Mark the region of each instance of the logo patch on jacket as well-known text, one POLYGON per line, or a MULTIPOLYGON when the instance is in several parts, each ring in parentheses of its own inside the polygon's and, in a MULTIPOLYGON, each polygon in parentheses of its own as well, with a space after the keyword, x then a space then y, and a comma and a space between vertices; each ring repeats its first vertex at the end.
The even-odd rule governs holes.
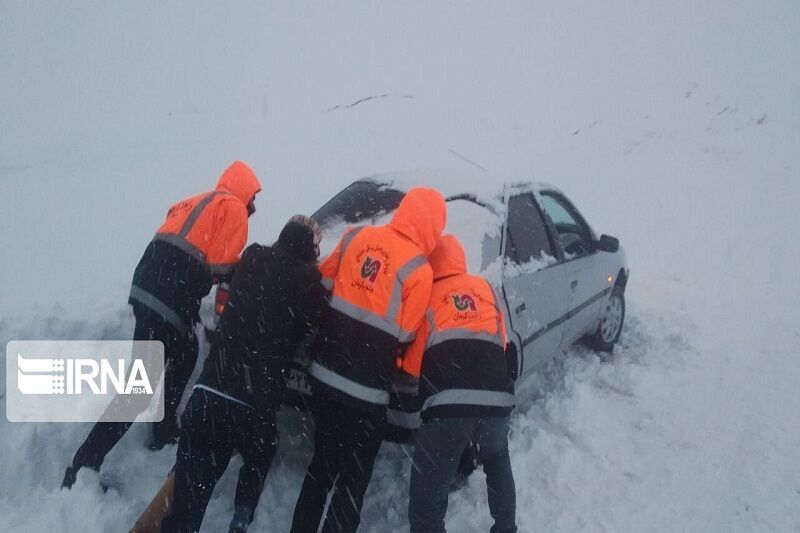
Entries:
POLYGON ((381 261, 372 259, 373 258, 369 256, 367 256, 362 264, 360 274, 362 278, 367 279, 370 283, 374 283, 380 271, 382 265, 381 261))
POLYGON ((465 294, 459 294, 457 293, 452 295, 452 300, 455 307, 457 311, 462 312, 468 311, 477 312, 477 305, 475 299, 471 295, 465 294))

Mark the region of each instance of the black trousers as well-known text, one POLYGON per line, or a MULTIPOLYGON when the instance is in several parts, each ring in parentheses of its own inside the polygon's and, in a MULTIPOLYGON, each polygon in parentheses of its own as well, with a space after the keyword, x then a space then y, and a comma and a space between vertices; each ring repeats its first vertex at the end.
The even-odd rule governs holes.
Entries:
POLYGON ((426 420, 417 431, 411 476, 409 506, 410 533, 444 533, 450 483, 457 471, 463 451, 471 441, 475 443, 486 477, 489 510, 495 522, 491 529, 491 533, 513 533, 517 531, 515 520, 516 507, 515 484, 511 467, 507 439, 510 419, 506 416, 489 418, 467 417, 426 420))
POLYGON ((379 415, 359 411, 337 402, 314 398, 312 406, 315 424, 314 445, 314 455, 307 472, 295 509, 291 531, 295 533, 317 533, 329 492, 334 490, 328 512, 324 519, 323 532, 355 532, 360 522, 360 514, 364 496, 370 480, 375 459, 380 448, 386 426, 385 412, 379 415))
MULTIPOLYGON (((158 340, 164 344, 165 364, 165 381, 164 386, 165 402, 164 421, 152 424, 152 444, 158 447, 174 441, 178 433, 177 422, 175 414, 180 402, 185 388, 197 362, 198 352, 198 342, 193 333, 183 334, 159 315, 141 305, 133 305, 136 322, 133 340, 158 340)), ((132 422, 97 422, 73 457, 72 465, 76 470, 86 466, 98 471, 105 457, 131 427, 132 422)))
POLYGON ((240 469, 235 498, 236 510, 248 508, 247 522, 251 521, 264 485, 265 479, 277 448, 278 434, 274 414, 271 410, 253 409, 204 390, 195 388, 181 419, 184 429, 179 440, 175 468, 175 487, 173 503, 169 513, 162 521, 162 532, 195 532, 199 530, 207 506, 216 484, 226 469, 235 450, 242 455, 244 463, 240 469))

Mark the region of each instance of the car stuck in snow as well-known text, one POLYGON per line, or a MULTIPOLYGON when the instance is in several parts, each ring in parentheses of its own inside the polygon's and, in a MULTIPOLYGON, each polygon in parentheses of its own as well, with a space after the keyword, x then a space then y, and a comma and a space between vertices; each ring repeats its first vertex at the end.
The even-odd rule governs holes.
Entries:
MULTIPOLYGON (((383 174, 357 180, 338 193, 311 216, 321 226, 323 234, 323 255, 330 251, 348 227, 386 224, 408 189, 418 184, 439 188, 446 197, 448 216, 446 232, 456 235, 465 247, 469 271, 485 276, 498 292, 508 334, 507 354, 509 370, 516 385, 545 367, 555 355, 581 340, 599 351, 610 352, 620 337, 625 317, 625 290, 629 275, 625 254, 617 239, 608 235, 599 237, 567 196, 555 187, 541 183, 479 180, 470 185, 466 180, 437 180, 430 177, 406 174, 383 174), (463 190, 448 184, 463 183, 463 190)), ((419 424, 418 406, 413 399, 401 393, 393 395, 387 416, 399 440, 419 424)), ((301 350, 287 376, 288 388, 303 397, 312 393, 307 380, 308 354, 301 350)))

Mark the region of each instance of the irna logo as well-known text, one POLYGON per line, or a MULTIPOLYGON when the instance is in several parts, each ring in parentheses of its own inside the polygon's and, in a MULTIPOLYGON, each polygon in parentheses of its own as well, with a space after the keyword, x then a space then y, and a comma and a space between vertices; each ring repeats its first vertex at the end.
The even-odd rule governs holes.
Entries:
POLYGON ((153 394, 153 387, 145 369, 144 362, 140 359, 134 359, 126 370, 126 361, 122 359, 117 360, 77 358, 26 358, 17 353, 17 385, 20 392, 27 395, 50 395, 57 394, 78 395, 84 392, 103 395, 113 392, 126 395, 135 394, 153 394))
POLYGON ((12 422, 158 422, 164 417, 164 345, 161 341, 81 340, 21 341, 14 340, 6 343, 5 358, 6 384, 5 393, 6 418, 12 422))

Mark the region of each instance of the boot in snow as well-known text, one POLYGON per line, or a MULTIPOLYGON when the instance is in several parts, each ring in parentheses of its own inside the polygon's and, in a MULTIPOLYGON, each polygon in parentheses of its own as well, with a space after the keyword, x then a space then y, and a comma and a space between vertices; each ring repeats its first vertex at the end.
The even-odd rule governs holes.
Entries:
POLYGON ((229 528, 229 533, 246 533, 249 525, 252 521, 254 512, 249 507, 243 506, 237 506, 234 511, 234 515, 229 528))
POLYGON ((66 469, 62 483, 61 488, 71 489, 76 480, 79 468, 76 468, 71 465, 66 468, 66 469))

